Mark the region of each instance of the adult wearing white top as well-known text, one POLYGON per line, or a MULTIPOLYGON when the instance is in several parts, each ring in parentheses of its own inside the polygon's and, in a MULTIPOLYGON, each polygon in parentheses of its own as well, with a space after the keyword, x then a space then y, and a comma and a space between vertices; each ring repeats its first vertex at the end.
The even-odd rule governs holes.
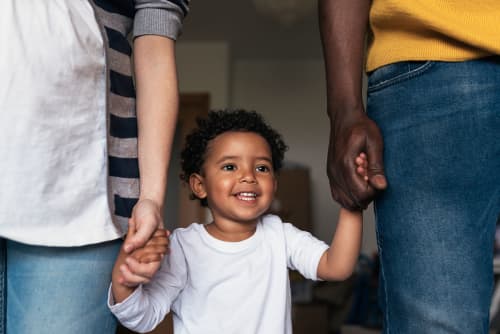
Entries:
MULTIPOLYGON (((129 219, 133 219, 137 227, 137 238, 126 248, 133 249, 142 245, 162 222, 162 208, 165 195, 166 175, 177 114, 178 100, 174 53, 174 42, 180 31, 182 19, 187 13, 188 0, 55 1, 7 0, 0 11, 0 68, 3 78, 0 88, 0 131, 5 135, 0 147, 1 162, 0 195, 0 333, 114 333, 117 323, 106 307, 106 291, 111 275, 111 270, 129 219), (132 49, 127 38, 133 29, 135 63, 131 66, 132 49), (134 71, 137 91, 137 109, 135 88, 132 79, 134 71)), ((147 279, 156 263, 129 268, 141 279, 147 279)))

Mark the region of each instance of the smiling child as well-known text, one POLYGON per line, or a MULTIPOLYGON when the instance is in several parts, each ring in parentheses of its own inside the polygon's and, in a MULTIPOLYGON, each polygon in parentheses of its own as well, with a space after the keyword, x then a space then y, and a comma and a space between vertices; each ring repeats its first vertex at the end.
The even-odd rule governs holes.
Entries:
MULTIPOLYGON (((362 231, 362 214, 341 209, 335 234, 330 246, 274 215, 266 214, 273 200, 277 187, 277 174, 282 166, 286 146, 279 134, 265 123, 259 114, 242 110, 210 112, 207 119, 198 120, 198 127, 186 139, 186 145, 182 153, 182 178, 190 187, 193 198, 198 200, 211 211, 213 221, 208 224, 193 223, 189 227, 176 229, 170 237, 170 253, 164 257, 162 266, 149 283, 135 286, 127 278, 127 270, 120 270, 123 259, 117 260, 109 300, 110 308, 123 325, 135 331, 143 332, 153 330, 169 311, 173 313, 175 333, 260 334, 291 333, 291 302, 288 269, 298 270, 305 278, 316 280, 344 280, 352 274, 359 253, 362 231)), ((360 179, 364 178, 365 156, 361 155, 355 161, 360 179)))

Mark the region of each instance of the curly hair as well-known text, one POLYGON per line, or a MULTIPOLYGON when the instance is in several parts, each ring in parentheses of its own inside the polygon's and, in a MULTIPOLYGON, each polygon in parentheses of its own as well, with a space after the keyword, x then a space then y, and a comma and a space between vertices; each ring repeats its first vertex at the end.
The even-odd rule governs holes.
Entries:
MULTIPOLYGON (((224 133, 232 131, 251 132, 258 134, 264 138, 269 145, 271 151, 273 168, 275 172, 278 172, 282 166, 285 152, 288 148, 283 140, 281 135, 268 125, 260 115, 254 111, 238 110, 226 110, 210 111, 207 118, 197 118, 197 127, 189 134, 186 137, 184 148, 181 153, 181 166, 182 172, 180 176, 181 180, 189 184, 189 177, 194 173, 200 173, 206 157, 207 146, 211 140, 224 133)), ((200 199, 202 205, 207 206, 206 199, 200 199)), ((190 199, 196 199, 193 193, 190 199)))

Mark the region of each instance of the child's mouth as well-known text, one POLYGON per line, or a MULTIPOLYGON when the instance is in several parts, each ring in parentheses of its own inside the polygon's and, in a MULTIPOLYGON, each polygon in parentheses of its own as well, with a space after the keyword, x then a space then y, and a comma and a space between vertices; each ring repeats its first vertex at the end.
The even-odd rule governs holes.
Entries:
POLYGON ((239 199, 245 201, 253 201, 256 199, 257 195, 256 193, 250 192, 239 192, 241 193, 237 193, 236 196, 239 199))

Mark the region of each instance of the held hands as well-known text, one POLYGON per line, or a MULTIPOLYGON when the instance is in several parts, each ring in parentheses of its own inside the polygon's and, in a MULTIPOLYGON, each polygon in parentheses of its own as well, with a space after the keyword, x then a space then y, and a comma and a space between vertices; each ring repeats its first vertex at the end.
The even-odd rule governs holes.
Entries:
POLYGON ((342 207, 354 211, 365 209, 378 193, 387 187, 387 182, 384 174, 383 159, 383 143, 381 134, 376 124, 362 112, 350 113, 342 119, 332 118, 332 122, 328 155, 327 170, 333 199, 339 203, 342 207), (362 170, 357 170, 360 166, 357 162, 363 152, 365 158, 363 163, 362 170))
POLYGON ((161 254, 165 254, 166 250, 153 247, 161 247, 162 243, 168 249, 168 235, 166 234, 162 242, 162 235, 158 235, 159 231, 164 231, 163 233, 167 233, 163 228, 163 222, 160 207, 157 203, 149 199, 141 199, 136 204, 132 212, 132 216, 129 220, 129 230, 123 247, 124 257, 124 263, 120 265, 119 269, 120 273, 120 280, 123 280, 123 284, 132 287, 144 283, 148 283, 154 274, 159 269, 161 261, 161 254))
POLYGON ((129 237, 125 241, 123 248, 126 253, 129 253, 136 249, 145 245, 157 228, 164 227, 159 205, 153 201, 148 199, 140 199, 134 207, 132 212, 132 216, 129 220, 129 236, 130 234, 130 226, 134 226, 134 233, 129 237))
MULTIPOLYGON (((133 288, 141 284, 149 283, 151 279, 159 269, 164 255, 168 253, 169 239, 170 232, 159 227, 154 233, 150 240, 147 241, 146 245, 134 251, 129 255, 125 257, 124 262, 119 267, 119 272, 118 283, 133 288)), ((129 232, 126 241, 132 238, 136 235, 134 221, 129 226, 129 232)))

